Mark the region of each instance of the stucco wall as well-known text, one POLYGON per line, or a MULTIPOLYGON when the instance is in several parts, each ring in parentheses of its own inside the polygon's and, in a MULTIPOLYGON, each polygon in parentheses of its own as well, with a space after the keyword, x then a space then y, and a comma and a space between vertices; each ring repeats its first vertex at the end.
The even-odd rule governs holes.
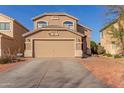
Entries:
POLYGON ((83 42, 83 49, 85 54, 88 53, 86 54, 90 54, 90 30, 87 29, 79 25, 77 25, 77 32, 81 33, 87 37, 84 37, 83 42))
MULTIPOLYGON (((112 38, 112 35, 108 34, 111 33, 111 29, 109 27, 100 32, 100 39, 101 47, 102 45, 105 49, 107 53, 114 54, 118 54, 120 51, 120 43, 116 38, 112 38), (116 47, 114 50, 112 47, 112 42, 116 42, 116 47)), ((115 28, 118 28, 118 24, 116 23, 113 24, 115 28)))
POLYGON ((13 25, 14 25, 13 28, 14 40, 15 44, 18 49, 18 51, 22 52, 23 54, 24 52, 24 47, 25 49, 24 45, 25 46, 24 44, 25 40, 23 36, 22 35, 27 32, 29 31, 18 24, 19 23, 14 22, 13 25))
POLYGON ((9 22, 10 24, 10 30, 0 30, 0 34, 1 33, 5 34, 11 37, 13 37, 13 21, 10 19, 2 15, 0 15, 0 22, 9 22))
POLYGON ((82 37, 71 32, 67 31, 41 31, 37 33, 36 33, 25 38, 26 40, 25 44, 26 44, 25 56, 28 57, 32 57, 32 52, 33 54, 32 47, 32 39, 38 39, 47 38, 51 39, 58 38, 74 38, 76 41, 76 46, 77 44, 76 49, 76 56, 81 57, 82 57, 82 51, 83 53, 82 48, 82 37), (56 36, 51 36, 51 33, 58 33, 58 35, 56 36))
POLYGON ((13 41, 13 39, 5 38, 7 37, 2 36, 1 39, 1 56, 3 56, 15 54, 16 49, 15 44, 13 41))
POLYGON ((63 22, 68 21, 74 22, 73 23, 74 27, 73 25, 73 30, 77 31, 77 21, 74 19, 67 16, 58 16, 58 19, 52 19, 52 16, 47 16, 49 15, 42 17, 34 21, 34 30, 38 29, 37 28, 37 22, 41 21, 45 21, 48 22, 48 25, 56 25, 63 26, 63 22))
POLYGON ((1 50, 1 39, 2 35, 0 35, 0 57, 2 55, 1 50))
POLYGON ((86 37, 87 47, 88 48, 90 49, 90 32, 91 31, 87 30, 85 32, 86 37))
MULTIPOLYGON (((18 53, 16 52, 20 52, 24 53, 24 43, 25 41, 23 36, 22 38, 22 34, 26 33, 28 31, 26 29, 21 26, 17 23, 13 21, 11 23, 12 26, 13 24, 12 29, 11 31, 3 31, 1 32, 0 30, 0 33, 3 33, 3 36, 2 34, 0 39, 1 41, 0 46, 1 44, 0 49, 0 56, 4 56, 8 54, 10 55, 11 54, 12 55, 18 53)), ((5 23, 5 20, 4 21, 5 23)))

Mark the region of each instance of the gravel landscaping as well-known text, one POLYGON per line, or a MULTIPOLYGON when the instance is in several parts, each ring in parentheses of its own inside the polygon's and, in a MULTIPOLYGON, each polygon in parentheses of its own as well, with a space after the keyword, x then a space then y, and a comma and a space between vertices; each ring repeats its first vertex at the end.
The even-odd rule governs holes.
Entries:
POLYGON ((124 87, 124 59, 122 58, 117 59, 106 57, 88 57, 90 58, 86 58, 82 59, 80 63, 82 64, 96 76, 96 78, 100 79, 102 81, 108 85, 110 85, 112 87, 116 87, 120 88, 124 87))

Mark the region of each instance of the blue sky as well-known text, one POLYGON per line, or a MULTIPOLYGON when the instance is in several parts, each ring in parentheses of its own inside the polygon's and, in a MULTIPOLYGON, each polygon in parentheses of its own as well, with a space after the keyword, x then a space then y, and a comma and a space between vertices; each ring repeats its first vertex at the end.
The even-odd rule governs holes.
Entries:
POLYGON ((15 19, 26 27, 30 30, 32 31, 33 29, 33 25, 32 18, 36 16, 45 12, 65 12, 78 18, 79 19, 79 23, 80 23, 87 26, 88 27, 92 29, 91 36, 91 40, 96 40, 94 41, 99 42, 99 31, 105 24, 107 20, 107 19, 104 14, 107 10, 106 6, 96 6, 76 5, 69 6, 55 5, 47 5, 49 6, 41 5, 29 5, 25 6, 23 5, 21 6, 18 5, 14 6, 0 6, 0 12, 5 14, 15 19))

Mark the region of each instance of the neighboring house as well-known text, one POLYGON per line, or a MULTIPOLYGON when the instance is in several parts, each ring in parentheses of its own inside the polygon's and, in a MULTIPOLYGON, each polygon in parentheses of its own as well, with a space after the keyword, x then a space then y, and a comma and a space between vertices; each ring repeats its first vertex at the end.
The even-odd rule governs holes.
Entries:
POLYGON ((12 18, 5 15, 1 13, 0 14, 0 57, 3 56, 12 55, 16 55, 17 52, 19 52, 23 53, 24 51, 24 37, 22 37, 22 34, 26 33, 27 31, 28 33, 28 29, 27 29, 15 20, 12 18))
POLYGON ((34 30, 33 32, 29 32, 23 35, 25 38, 26 49, 25 52, 25 57, 82 57, 83 55, 83 53, 87 53, 90 49, 90 29, 82 25, 78 24, 78 19, 68 14, 64 13, 59 13, 53 12, 55 13, 45 13, 41 15, 37 16, 33 18, 34 26, 34 30))
POLYGON ((111 34, 110 36, 111 31, 111 27, 113 24, 114 28, 118 29, 118 22, 117 24, 118 20, 117 18, 116 20, 115 20, 108 24, 104 27, 101 29, 100 34, 100 42, 101 46, 103 46, 106 51, 106 53, 109 53, 113 55, 118 54, 121 52, 121 47, 120 42, 116 39, 118 38, 113 38, 111 34))

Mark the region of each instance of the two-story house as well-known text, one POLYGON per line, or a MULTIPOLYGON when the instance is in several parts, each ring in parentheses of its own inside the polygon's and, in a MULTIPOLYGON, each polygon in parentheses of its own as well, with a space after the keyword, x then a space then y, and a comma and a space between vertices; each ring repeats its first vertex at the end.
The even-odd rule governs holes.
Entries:
POLYGON ((28 29, 27 29, 22 25, 14 19, 1 13, 0 14, 0 57, 2 56, 13 55, 17 55, 15 54, 19 52, 23 53, 24 51, 24 37, 22 37, 22 33, 23 34, 29 31, 28 29))
MULTIPOLYGON (((110 54, 114 55, 118 54, 122 52, 121 47, 121 45, 119 44, 121 44, 117 38, 113 38, 113 36, 109 33, 112 33, 112 29, 111 28, 112 26, 117 29, 118 29, 119 25, 118 23, 118 19, 116 19, 114 20, 105 26, 100 30, 100 42, 101 46, 103 46, 106 51, 106 53, 110 53, 110 54)), ((122 26, 124 21, 120 22, 122 23, 122 26)))
POLYGON ((78 24, 78 19, 68 14, 64 13, 58 13, 54 12, 52 13, 45 13, 41 15, 37 16, 33 18, 34 26, 34 31, 30 32, 27 33, 23 35, 25 38, 25 47, 26 45, 25 53, 25 57, 82 57, 84 53, 86 53, 89 51, 90 47, 90 29, 82 25, 78 24))

